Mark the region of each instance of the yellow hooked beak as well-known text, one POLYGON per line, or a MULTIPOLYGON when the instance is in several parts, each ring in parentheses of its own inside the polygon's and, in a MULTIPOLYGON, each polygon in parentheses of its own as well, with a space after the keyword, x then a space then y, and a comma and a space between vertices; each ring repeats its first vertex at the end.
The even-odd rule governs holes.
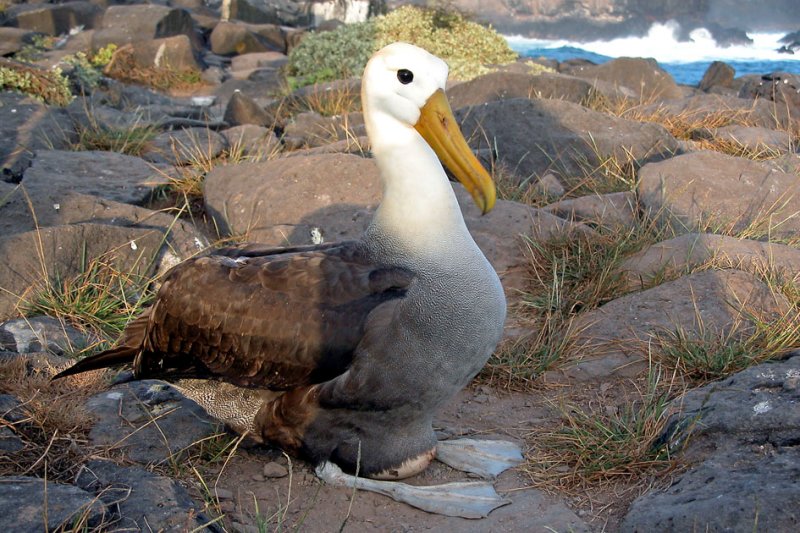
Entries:
POLYGON ((441 88, 433 94, 422 108, 419 120, 414 127, 431 147, 443 163, 469 192, 484 215, 493 208, 496 198, 495 186, 490 176, 471 151, 456 122, 444 92, 441 88))

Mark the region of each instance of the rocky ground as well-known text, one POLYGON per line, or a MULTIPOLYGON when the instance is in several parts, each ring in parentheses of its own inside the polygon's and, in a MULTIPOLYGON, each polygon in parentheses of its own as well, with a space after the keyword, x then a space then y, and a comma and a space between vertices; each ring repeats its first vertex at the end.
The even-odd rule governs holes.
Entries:
MULTIPOLYGON (((281 246, 358 237, 381 196, 358 106, 358 80, 287 92, 280 69, 298 32, 271 23, 224 22, 201 5, 180 9, 158 5, 112 6, 76 2, 21 9, 1 31, 5 55, 21 50, 33 30, 62 35, 76 22, 87 28, 36 59, 45 66, 82 49, 129 42, 143 68, 165 56, 202 72, 190 86, 163 92, 105 78, 63 108, 10 92, 0 93, 0 254, 0 524, 13 531, 92 529, 262 531, 289 527, 308 530, 477 531, 793 531, 800 524, 800 345, 800 154, 800 78, 783 74, 741 78, 717 64, 698 89, 677 85, 651 61, 624 58, 601 66, 569 62, 536 76, 521 62, 469 82, 453 84, 448 93, 463 130, 496 178, 503 198, 489 215, 480 217, 463 189, 454 185, 472 234, 502 278, 512 308, 505 341, 476 382, 461 394, 435 419, 442 438, 458 435, 513 438, 525 448, 527 463, 500 476, 495 485, 512 503, 477 521, 430 515, 381 496, 322 485, 306 463, 236 438, 162 382, 132 382, 101 372, 50 385, 48 375, 111 335, 115 320, 124 322, 173 264, 219 243, 251 241, 281 246), (123 310, 106 316, 99 307, 76 308, 111 299, 123 310)), ((463 477, 438 463, 411 483, 430 484, 463 477)))

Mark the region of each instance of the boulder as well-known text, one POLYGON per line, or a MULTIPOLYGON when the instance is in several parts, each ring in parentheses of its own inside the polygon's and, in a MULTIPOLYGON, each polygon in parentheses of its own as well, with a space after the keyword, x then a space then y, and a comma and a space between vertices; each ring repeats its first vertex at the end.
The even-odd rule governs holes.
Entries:
POLYGON ((797 445, 800 438, 800 354, 785 361, 764 363, 745 370, 724 380, 695 389, 675 401, 677 414, 672 417, 663 438, 682 451, 679 457, 692 465, 687 470, 679 472, 668 488, 653 490, 637 498, 632 504, 619 529, 624 532, 669 531, 750 531, 756 529, 766 531, 794 531, 800 523, 800 452, 797 445))
POLYGON ((278 52, 254 52, 237 55, 231 58, 230 69, 232 75, 240 71, 249 71, 266 68, 275 69, 279 69, 285 66, 288 62, 288 58, 285 54, 278 52))
POLYGON ((207 128, 183 128, 161 133, 148 143, 147 150, 142 154, 142 158, 152 163, 181 166, 193 163, 206 164, 219 156, 228 147, 225 138, 218 133, 207 128))
POLYGON ((639 171, 638 193, 644 210, 677 233, 683 233, 718 229, 726 233, 746 231, 753 234, 778 238, 795 236, 800 229, 800 183, 795 175, 778 171, 767 164, 708 151, 699 151, 678 156, 659 163, 650 163, 639 171))
POLYGON ((721 61, 714 61, 709 66, 703 76, 698 86, 700 90, 707 92, 713 87, 724 87, 728 88, 732 87, 733 81, 735 74, 735 69, 726 63, 721 61))
POLYGON ((631 227, 637 222, 637 214, 638 202, 633 192, 619 192, 609 194, 585 196, 563 200, 545 206, 543 210, 565 219, 577 221, 591 225, 610 228, 631 227))
POLYGON ((74 224, 67 226, 51 227, 0 237, 0 256, 5 258, 0 267, 0 321, 19 316, 19 308, 31 294, 46 281, 52 282, 55 276, 65 279, 70 279, 82 272, 90 260, 109 254, 111 263, 122 272, 130 272, 132 276, 145 276, 151 273, 154 259, 160 251, 164 239, 162 231, 150 229, 127 228, 100 224, 74 224))
POLYGON ((137 41, 132 44, 133 58, 139 66, 147 68, 159 67, 177 71, 193 70, 198 71, 202 69, 195 56, 192 43, 187 35, 182 34, 174 36, 150 40, 137 41))
POLYGON ((20 51, 26 45, 32 42, 37 33, 33 31, 21 28, 11 27, 0 27, 0 57, 10 55, 20 51))
POLYGON ((250 23, 262 24, 261 23, 277 24, 289 26, 310 26, 314 20, 307 2, 294 0, 267 1, 263 0, 231 0, 228 15, 231 19, 235 19, 250 23))
POLYGON ((235 91, 232 95, 225 110, 224 118, 225 122, 232 126, 238 126, 246 124, 260 126, 268 126, 273 118, 270 114, 261 107, 256 101, 240 91, 235 91))
POLYGON ((326 117, 312 111, 298 113, 291 121, 287 123, 284 130, 283 142, 287 150, 325 146, 335 142, 350 140, 366 135, 366 131, 362 113, 350 113, 338 116, 326 117))
POLYGON ((7 92, 0 92, 0 162, 3 181, 19 182, 23 172, 30 165, 35 151, 49 148, 62 149, 68 147, 75 135, 71 121, 63 109, 47 107, 42 103, 19 94, 7 92))
POLYGON ((788 132, 761 127, 750 127, 738 125, 732 125, 714 129, 713 138, 733 145, 754 154, 762 154, 769 156, 790 152, 792 145, 792 137, 788 132))
POLYGON ((678 150, 678 143, 662 126, 652 123, 643 123, 619 118, 596 112, 574 103, 556 100, 511 99, 464 108, 456 112, 462 131, 474 149, 496 151, 498 161, 511 171, 514 180, 520 182, 552 172, 565 183, 576 182, 601 165, 603 158, 617 157, 627 161, 630 156, 637 163, 660 159, 678 150))
POLYGON ((213 53, 225 56, 261 52, 279 52, 283 54, 287 53, 286 33, 280 26, 265 24, 256 25, 239 22, 222 21, 215 26, 209 38, 211 50, 213 53))
POLYGON ((232 153, 240 153, 244 157, 256 160, 265 159, 270 157, 279 153, 281 149, 280 142, 273 131, 264 127, 248 124, 222 130, 220 134, 225 138, 232 153))
POLYGON ((5 25, 55 36, 68 34, 72 28, 80 26, 88 29, 95 28, 103 18, 102 9, 97 5, 88 1, 70 1, 62 3, 53 4, 43 3, 29 3, 13 5, 4 10, 5 20, 5 25))
POLYGON ((627 87, 639 100, 648 102, 681 98, 685 95, 669 74, 660 67, 655 60, 650 59, 624 57, 611 60, 600 65, 589 65, 571 70, 572 75, 585 79, 605 81, 615 85, 627 87))
POLYGON ((491 101, 518 98, 538 98, 559 99, 577 103, 586 103, 594 93, 593 85, 584 79, 555 73, 529 74, 502 71, 487 74, 466 82, 458 84, 448 89, 447 94, 452 108, 456 109, 466 106, 479 105, 491 101))
MULTIPOLYGON (((358 238, 363 234, 380 199, 381 193, 377 167, 374 160, 346 154, 328 154, 290 157, 259 163, 242 164, 216 168, 206 177, 205 198, 209 212, 223 231, 244 236, 247 240, 271 246, 298 245, 358 238)), ((457 183, 454 187, 467 225, 475 241, 498 272, 510 297, 518 298, 525 285, 525 256, 521 252, 524 237, 544 240, 585 228, 545 212, 514 202, 498 200, 494 209, 483 217, 466 191, 457 183)))
POLYGON ((377 168, 374 162, 357 156, 340 154, 287 158, 263 162, 217 167, 208 174, 205 181, 205 199, 207 208, 222 233, 245 236, 246 240, 278 246, 312 243, 312 234, 317 234, 326 242, 360 237, 369 221, 371 212, 379 202, 381 191, 377 168))
POLYGON ((93 195, 122 203, 141 204, 151 197, 157 187, 168 183, 165 178, 143 159, 114 152, 100 151, 86 151, 38 150, 31 166, 24 173, 23 185, 27 188, 40 189, 49 188, 53 190, 70 191, 93 195))
POLYGON ((752 315, 766 320, 780 316, 790 310, 790 304, 783 295, 777 294, 755 276, 738 270, 714 270, 689 275, 644 291, 617 298, 597 309, 578 315, 573 323, 573 329, 576 333, 575 341, 584 358, 561 370, 547 372, 545 380, 562 381, 601 381, 613 376, 633 377, 647 370, 650 343, 659 336, 681 329, 690 339, 701 339, 704 333, 729 333, 735 337, 748 334, 753 328, 752 315))
POLYGON ((97 528, 112 516, 103 503, 97 500, 94 495, 74 486, 50 482, 37 478, 25 476, 0 476, 0 485, 3 489, 0 493, 0 527, 8 531, 31 533, 43 531, 72 530, 77 525, 81 528, 92 529, 97 528))
POLYGON ((219 423, 210 418, 201 407, 179 394, 176 390, 162 382, 153 380, 144 380, 121 385, 89 398, 85 404, 86 411, 95 417, 96 421, 89 434, 91 445, 104 446, 113 445, 119 448, 127 458, 143 465, 181 462, 183 453, 188 453, 192 445, 221 431, 219 423))
POLYGON ((96 51, 111 43, 122 45, 140 41, 146 41, 180 35, 185 35, 194 42, 195 37, 194 23, 188 11, 155 4, 139 4, 135 5, 113 5, 107 8, 104 15, 101 27, 94 32, 92 38, 92 48, 96 51))
POLYGON ((774 128, 776 124, 775 117, 770 105, 765 101, 714 94, 699 94, 684 98, 640 106, 635 109, 633 113, 646 116, 651 115, 688 123, 701 123, 708 120, 712 122, 717 121, 722 118, 735 123, 739 123, 770 128, 774 128))
POLYGON ((203 507, 192 500, 186 489, 172 479, 146 470, 138 466, 120 466, 111 461, 103 460, 92 460, 83 465, 76 477, 76 485, 84 490, 94 494, 116 512, 118 522, 114 523, 117 530, 185 531, 200 529, 211 520, 200 512, 203 507))
POLYGON ((763 99, 770 103, 770 109, 775 119, 785 126, 795 128, 800 127, 800 75, 784 72, 777 72, 762 76, 759 80, 752 80, 747 82, 740 88, 739 96, 743 98, 750 98, 763 99))
POLYGON ((686 272, 701 265, 711 262, 721 268, 732 268, 754 272, 767 272, 771 271, 789 281, 800 282, 800 250, 789 246, 719 235, 690 233, 660 242, 626 258, 620 266, 626 281, 626 290, 636 290, 650 286, 660 278, 686 272))

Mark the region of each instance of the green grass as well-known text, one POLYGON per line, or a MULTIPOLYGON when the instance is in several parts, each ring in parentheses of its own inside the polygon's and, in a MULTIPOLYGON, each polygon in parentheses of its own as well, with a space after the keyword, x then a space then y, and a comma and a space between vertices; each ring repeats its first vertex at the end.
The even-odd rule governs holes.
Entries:
POLYGON ((651 475, 665 472, 673 467, 674 463, 669 445, 663 438, 669 415, 669 403, 674 394, 671 384, 665 386, 661 368, 653 365, 648 374, 646 383, 637 389, 636 395, 617 407, 606 406, 602 402, 592 403, 586 408, 575 405, 562 405, 560 409, 562 419, 560 428, 535 434, 533 438, 536 455, 529 460, 527 469, 536 484, 556 484, 566 488, 593 486, 620 481, 634 481, 645 475, 651 475))
POLYGON ((29 297, 22 307, 25 315, 29 316, 43 314, 60 319, 78 328, 92 333, 111 342, 118 338, 129 321, 138 314, 149 303, 153 296, 150 279, 134 274, 134 268, 124 273, 114 265, 111 257, 99 257, 85 262, 82 271, 73 277, 67 277, 56 275, 51 279, 45 280, 39 290, 29 297))
POLYGON ((148 144, 158 133, 158 129, 153 125, 143 126, 135 125, 125 128, 119 128, 103 126, 92 120, 88 124, 76 126, 77 134, 77 139, 70 148, 77 151, 110 151, 135 156, 141 155, 145 150, 148 144))

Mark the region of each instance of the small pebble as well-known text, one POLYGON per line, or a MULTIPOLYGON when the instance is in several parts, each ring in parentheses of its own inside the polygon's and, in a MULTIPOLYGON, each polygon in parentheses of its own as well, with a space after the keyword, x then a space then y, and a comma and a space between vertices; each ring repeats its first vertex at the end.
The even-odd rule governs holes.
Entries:
POLYGON ((234 496, 232 491, 227 489, 221 488, 216 488, 215 493, 218 499, 223 500, 228 500, 233 499, 234 496))
POLYGON ((253 481, 264 481, 265 477, 261 474, 253 474, 251 478, 252 478, 253 481))
POLYGON ((783 383, 783 389, 786 391, 792 391, 797 390, 800 385, 800 377, 793 377, 786 378, 783 383))
POLYGON ((275 462, 271 462, 264 465, 263 472, 263 476, 267 478, 280 478, 284 477, 288 475, 288 470, 283 466, 275 462))

